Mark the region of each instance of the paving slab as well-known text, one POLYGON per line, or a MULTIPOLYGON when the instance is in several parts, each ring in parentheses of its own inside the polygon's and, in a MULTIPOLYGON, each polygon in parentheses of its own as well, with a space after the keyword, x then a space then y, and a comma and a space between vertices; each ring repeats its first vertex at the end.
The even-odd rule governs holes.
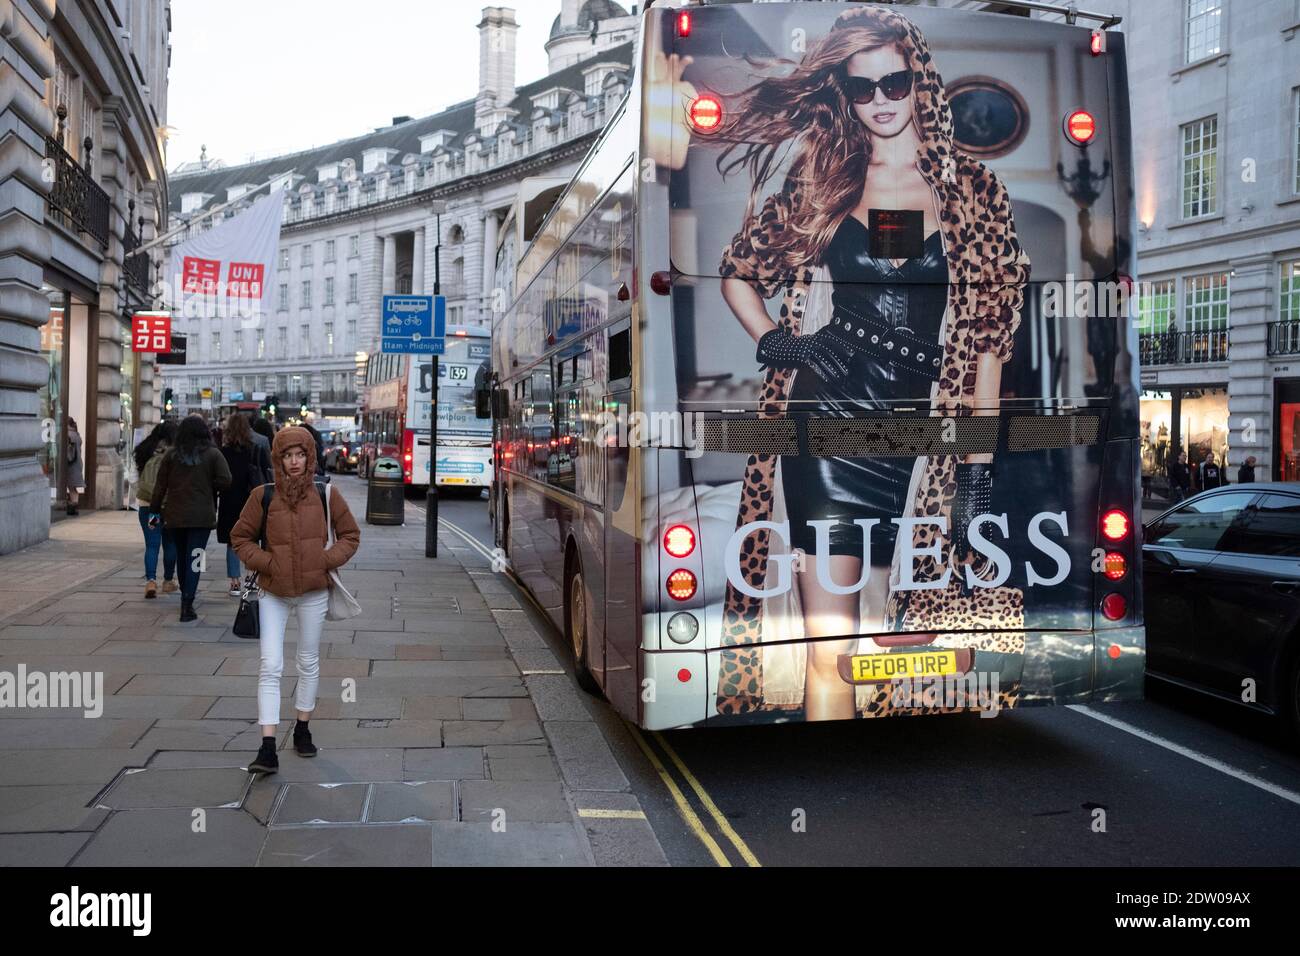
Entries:
POLYGON ((68 784, 64 785, 13 786, 0 787, 0 833, 30 832, 55 830, 61 831, 94 830, 109 812, 93 808, 90 804, 102 788, 99 784, 68 784))
POLYGON ((464 867, 578 866, 589 865, 587 851, 571 823, 508 823, 503 831, 494 830, 491 823, 433 823, 430 828, 433 866, 464 867))
POLYGON ((572 811, 565 799, 563 787, 559 782, 525 781, 468 780, 461 783, 461 819, 468 823, 491 822, 503 812, 507 827, 511 821, 530 822, 572 822, 572 811))
POLYGON ((0 834, 0 867, 65 867, 92 836, 88 833, 32 833, 28 834, 0 834))
POLYGON ((483 749, 475 747, 447 747, 443 748, 408 748, 403 751, 404 757, 403 778, 413 780, 454 780, 483 779, 486 775, 483 749))
MULTIPOLYGON (((103 784, 112 779, 124 768, 143 766, 148 756, 134 749, 73 750, 65 749, 0 750, 0 786, 28 786, 58 784, 103 784)), ((4 729, 0 728, 0 740, 4 729)))
POLYGON ((125 771, 115 784, 97 801, 97 805, 116 810, 184 808, 237 808, 245 795, 249 782, 249 775, 236 768, 220 769, 171 769, 145 768, 125 771))
POLYGON ((425 781, 373 783, 366 820, 372 823, 415 823, 439 821, 455 821, 457 814, 456 785, 451 781, 425 781))
POLYGON ((273 829, 269 832, 257 866, 277 867, 330 866, 348 867, 369 866, 400 867, 429 867, 432 859, 432 841, 430 827, 438 824, 396 824, 317 827, 290 827, 273 829))
POLYGON ((293 825, 361 822, 370 784, 362 783, 330 783, 287 783, 271 815, 270 825, 293 825))
POLYGON ((196 819, 190 809, 163 809, 159 810, 135 810, 115 812, 93 837, 73 862, 74 866, 136 867, 181 866, 246 867, 256 863, 267 832, 252 815, 237 809, 204 810, 202 814, 202 831, 195 832, 196 819))

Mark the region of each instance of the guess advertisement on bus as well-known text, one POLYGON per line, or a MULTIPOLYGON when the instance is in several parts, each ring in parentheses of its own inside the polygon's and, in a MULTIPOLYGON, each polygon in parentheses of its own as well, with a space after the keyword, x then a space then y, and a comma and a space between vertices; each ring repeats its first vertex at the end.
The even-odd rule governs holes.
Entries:
POLYGON ((710 659, 710 689, 717 716, 780 711, 812 720, 948 709, 996 710, 1036 696, 1059 697, 1093 669, 1098 603, 1114 581, 1121 600, 1134 600, 1121 569, 1134 559, 1131 530, 1119 548, 1105 538, 1101 516, 1118 503, 1116 531, 1132 517, 1136 386, 1123 300, 1112 314, 1105 292, 1129 260, 1127 190, 1113 157, 1127 146, 1110 127, 1106 73, 1088 67, 1077 29, 1017 31, 995 17, 933 17, 876 6, 717 7, 696 18, 690 38, 663 64, 688 115, 670 152, 683 157, 669 181, 675 283, 672 303, 677 409, 688 422, 689 454, 661 455, 655 528, 644 533, 668 584, 650 599, 663 617, 685 609, 697 623, 710 659), (1071 108, 1098 118, 1092 138, 1077 143, 1060 121, 1071 108), (693 552, 675 554, 664 535, 678 526, 691 532, 693 552), (1024 55, 989 57, 994 48, 1024 55))

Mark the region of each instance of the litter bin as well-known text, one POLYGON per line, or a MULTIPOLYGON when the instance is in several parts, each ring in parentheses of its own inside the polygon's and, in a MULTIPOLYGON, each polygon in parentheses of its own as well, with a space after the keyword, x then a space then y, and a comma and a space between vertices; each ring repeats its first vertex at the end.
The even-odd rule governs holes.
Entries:
POLYGON ((391 458, 381 458, 375 463, 368 480, 366 519, 367 524, 380 525, 404 525, 404 484, 401 466, 397 461, 391 458))

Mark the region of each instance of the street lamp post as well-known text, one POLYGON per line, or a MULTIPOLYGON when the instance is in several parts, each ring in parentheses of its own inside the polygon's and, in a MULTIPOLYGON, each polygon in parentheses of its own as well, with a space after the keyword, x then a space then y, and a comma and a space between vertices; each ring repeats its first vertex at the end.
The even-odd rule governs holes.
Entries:
MULTIPOLYGON (((439 358, 435 353, 433 357, 430 450, 431 461, 430 481, 426 495, 426 534, 425 551, 426 557, 437 558, 438 493, 437 488, 437 475, 438 453, 437 448, 438 414, 439 358)), ((446 210, 446 200, 431 201, 430 211, 435 217, 435 274, 433 292, 435 297, 441 294, 440 280, 441 216, 446 210)))

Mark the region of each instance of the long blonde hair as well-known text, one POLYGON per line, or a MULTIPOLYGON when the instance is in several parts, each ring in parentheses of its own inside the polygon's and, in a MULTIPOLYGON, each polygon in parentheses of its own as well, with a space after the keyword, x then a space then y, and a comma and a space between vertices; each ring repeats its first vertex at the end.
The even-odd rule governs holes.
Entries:
POLYGON ((870 135, 841 89, 847 62, 854 54, 889 46, 896 48, 914 74, 913 89, 923 76, 913 56, 906 25, 900 18, 858 17, 849 25, 837 26, 809 48, 800 62, 783 59, 768 61, 768 68, 787 67, 785 74, 768 77, 742 91, 723 113, 733 118, 714 139, 728 144, 716 162, 723 177, 747 167, 753 181, 745 218, 751 219, 769 181, 790 150, 795 150, 787 181, 801 187, 802 201, 796 204, 784 229, 769 237, 766 253, 788 271, 820 262, 838 226, 859 202, 872 152, 870 135))

